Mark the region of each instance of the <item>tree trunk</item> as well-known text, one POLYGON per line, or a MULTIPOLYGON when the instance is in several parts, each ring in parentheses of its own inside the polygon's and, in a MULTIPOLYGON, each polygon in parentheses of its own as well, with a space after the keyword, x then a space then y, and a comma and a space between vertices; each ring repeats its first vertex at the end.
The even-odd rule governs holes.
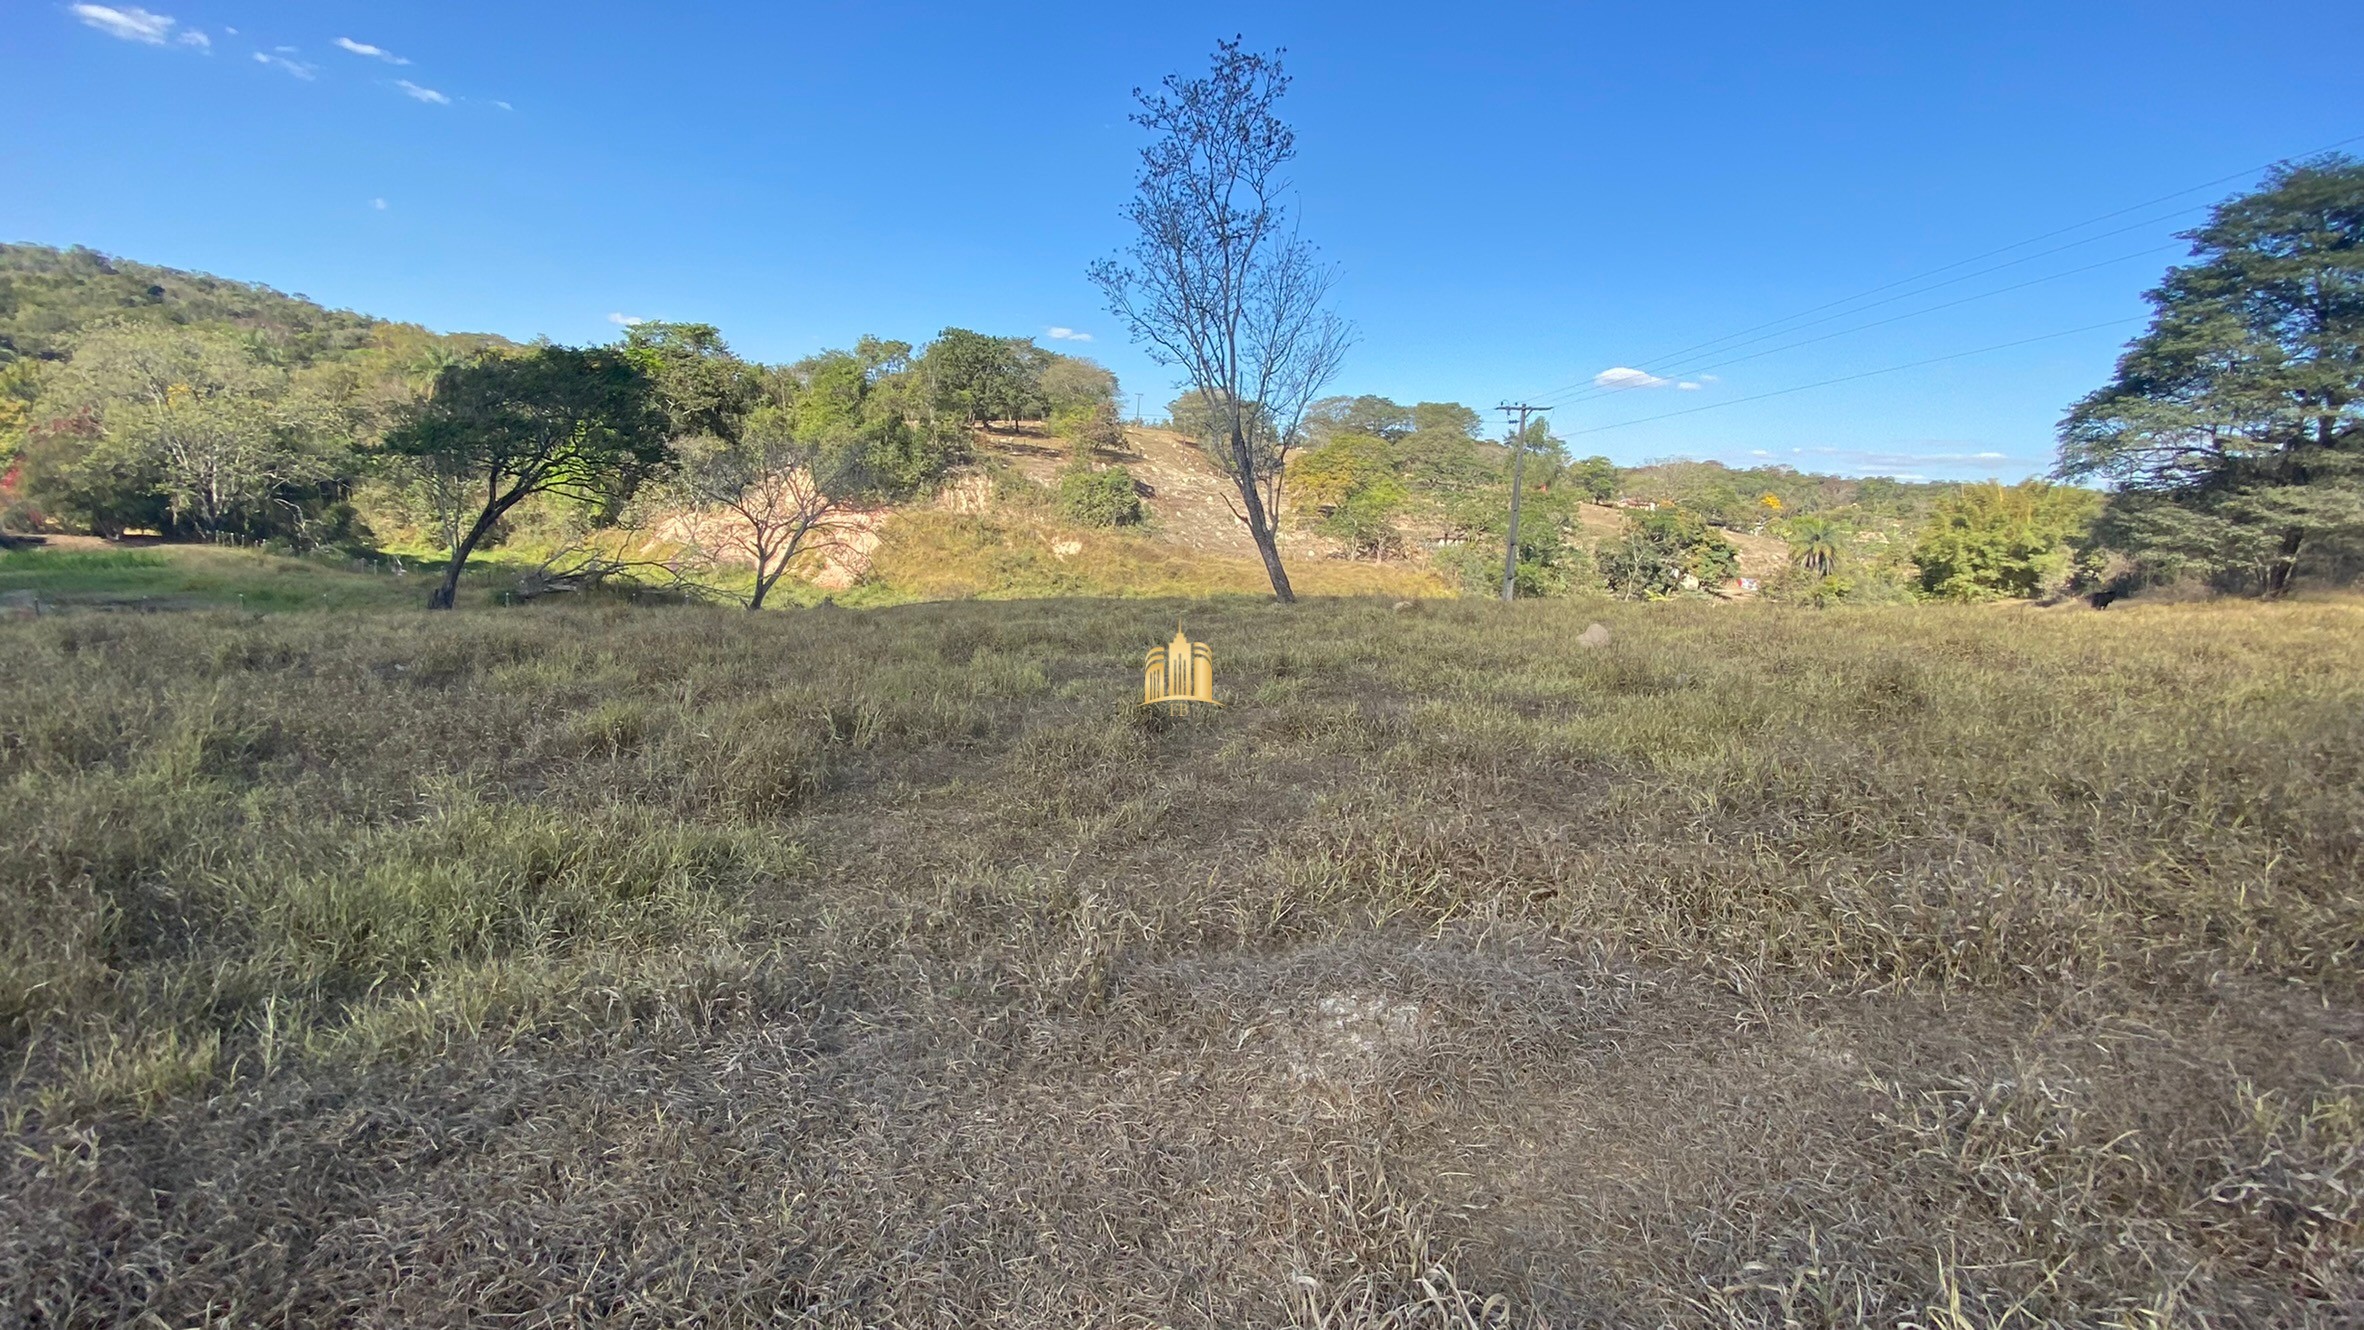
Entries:
POLYGON ((1243 500, 1249 530, 1270 579, 1277 601, 1294 604, 1295 597, 1279 553, 1271 516, 1265 508, 1259 488, 1255 481, 1253 459, 1242 433, 1235 424, 1232 434, 1234 480, 1243 500))
POLYGON ((444 574, 439 583, 431 593, 428 603, 429 610, 451 610, 455 605, 457 585, 464 567, 474 548, 498 520, 507 505, 488 505, 481 513, 461 542, 456 545, 444 574))
POLYGON ((454 608, 457 584, 466 558, 466 554, 455 551, 442 578, 431 592, 427 607, 431 610, 449 610, 454 608))
POLYGON ((2269 598, 2278 598, 2286 594, 2294 575, 2297 558, 2303 546, 2304 532, 2294 529, 2285 532, 2278 555, 2268 568, 2266 593, 2269 598))

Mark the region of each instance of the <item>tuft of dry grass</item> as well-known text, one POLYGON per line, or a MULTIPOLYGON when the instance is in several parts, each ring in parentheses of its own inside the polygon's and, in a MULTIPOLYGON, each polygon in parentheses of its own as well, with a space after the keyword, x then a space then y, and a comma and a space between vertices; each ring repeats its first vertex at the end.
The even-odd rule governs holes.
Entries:
POLYGON ((2105 614, 1933 608, 1806 613, 1759 607, 1139 599, 737 612, 591 605, 452 615, 63 615, 0 625, 0 1116, 0 1324, 550 1324, 1544 1326, 2333 1326, 2364 1318, 2364 894, 2364 604, 2117 606, 2105 614), (1223 713, 1174 720, 1137 711, 1138 659, 1180 616, 1215 649, 1223 713))

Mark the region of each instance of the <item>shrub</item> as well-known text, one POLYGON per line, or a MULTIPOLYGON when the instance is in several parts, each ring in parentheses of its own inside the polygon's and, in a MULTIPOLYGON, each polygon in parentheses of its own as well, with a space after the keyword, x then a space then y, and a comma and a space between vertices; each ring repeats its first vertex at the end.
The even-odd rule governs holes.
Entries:
POLYGON ((1054 433, 1070 442, 1076 457, 1087 460, 1100 450, 1120 451, 1125 445, 1124 428, 1112 402, 1104 400, 1056 410, 1052 415, 1051 426, 1054 433))
POLYGON ((1096 469, 1086 466, 1071 466, 1061 473, 1058 490, 1058 508, 1063 517, 1080 525, 1096 527, 1111 527, 1138 524, 1144 517, 1135 482, 1129 470, 1121 466, 1096 469))
POLYGON ((1662 598, 1686 587, 1710 586, 1733 577, 1737 570, 1737 551, 1698 514, 1682 508, 1663 508, 1630 516, 1623 537, 1600 547, 1597 556, 1603 577, 1612 593, 1626 599, 1662 598))

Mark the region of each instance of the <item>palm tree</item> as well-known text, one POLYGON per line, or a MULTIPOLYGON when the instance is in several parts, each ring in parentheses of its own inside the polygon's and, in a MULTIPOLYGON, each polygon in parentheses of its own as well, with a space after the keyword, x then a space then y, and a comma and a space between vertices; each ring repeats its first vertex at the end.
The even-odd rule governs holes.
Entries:
POLYGON ((1802 516, 1792 519, 1787 526, 1787 539, 1791 548, 1791 558, 1795 564, 1818 578, 1831 576, 1838 558, 1840 535, 1837 524, 1827 517, 1802 516))

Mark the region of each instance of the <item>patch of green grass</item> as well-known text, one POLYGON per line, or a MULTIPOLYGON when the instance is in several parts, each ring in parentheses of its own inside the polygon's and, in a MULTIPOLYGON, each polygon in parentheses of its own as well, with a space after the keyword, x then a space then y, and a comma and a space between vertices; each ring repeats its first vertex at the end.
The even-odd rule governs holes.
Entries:
MULTIPOLYGON (((330 554, 296 557, 243 548, 174 544, 115 548, 37 548, 0 553, 0 592, 28 591, 53 609, 155 611, 220 608, 265 612, 396 609, 422 605, 442 565, 435 561, 389 557, 368 559, 330 554)), ((473 560, 461 586, 464 602, 495 603, 536 565, 530 558, 497 554, 473 560)))

